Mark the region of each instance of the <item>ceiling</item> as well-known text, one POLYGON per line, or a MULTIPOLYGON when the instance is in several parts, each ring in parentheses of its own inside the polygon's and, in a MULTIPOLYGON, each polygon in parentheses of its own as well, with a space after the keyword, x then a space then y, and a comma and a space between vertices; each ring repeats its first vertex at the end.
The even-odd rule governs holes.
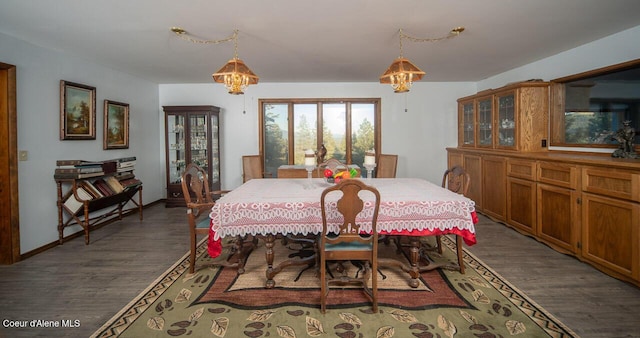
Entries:
POLYGON ((260 82, 377 82, 379 77, 399 54, 399 29, 415 38, 433 38, 446 36, 453 27, 463 26, 467 29, 456 38, 435 42, 413 42, 403 38, 403 55, 427 73, 422 82, 479 81, 491 76, 573 48, 624 30, 640 25, 640 1, 636 0, 393 0, 280 0, 276 1, 148 0, 0 0, 0 32, 46 48, 57 50, 159 83, 210 83, 212 74, 234 55, 234 43, 196 44, 178 38, 169 28, 177 26, 202 39, 221 40, 239 30, 238 55, 260 78, 260 82))

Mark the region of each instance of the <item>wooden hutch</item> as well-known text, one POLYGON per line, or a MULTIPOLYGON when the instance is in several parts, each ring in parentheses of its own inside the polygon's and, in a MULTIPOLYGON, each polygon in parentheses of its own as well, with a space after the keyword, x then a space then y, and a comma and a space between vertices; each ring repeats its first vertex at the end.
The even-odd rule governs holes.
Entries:
POLYGON ((612 276, 640 286, 640 159, 612 158, 610 154, 586 153, 550 150, 547 146, 549 125, 550 82, 531 81, 508 85, 502 88, 484 91, 458 100, 459 136, 458 148, 448 148, 448 166, 461 165, 471 174, 471 185, 467 196, 475 201, 477 210, 487 216, 548 245, 557 251, 571 255, 612 276))

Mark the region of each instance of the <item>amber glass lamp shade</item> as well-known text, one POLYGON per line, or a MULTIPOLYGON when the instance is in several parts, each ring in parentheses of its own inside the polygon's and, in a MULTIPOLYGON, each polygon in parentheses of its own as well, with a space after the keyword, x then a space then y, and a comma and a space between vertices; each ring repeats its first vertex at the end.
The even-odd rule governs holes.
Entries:
POLYGON ((385 84, 391 84, 395 93, 408 92, 413 82, 421 79, 426 73, 421 70, 407 59, 399 56, 384 73, 380 78, 380 83, 385 84))
POLYGON ((230 94, 238 95, 243 94, 248 85, 257 84, 259 79, 259 77, 253 73, 243 61, 237 58, 233 58, 226 63, 222 68, 212 75, 213 79, 216 83, 220 83, 224 84, 230 94))

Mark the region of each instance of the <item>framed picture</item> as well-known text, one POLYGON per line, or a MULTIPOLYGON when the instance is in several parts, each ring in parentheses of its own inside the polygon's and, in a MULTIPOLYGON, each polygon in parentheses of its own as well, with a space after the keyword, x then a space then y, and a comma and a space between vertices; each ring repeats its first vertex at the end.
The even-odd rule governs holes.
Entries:
POLYGON ((104 133, 103 149, 122 149, 129 148, 129 104, 108 100, 104 100, 104 133))
POLYGON ((96 88, 89 86, 61 80, 60 85, 60 140, 79 140, 96 139, 96 88))

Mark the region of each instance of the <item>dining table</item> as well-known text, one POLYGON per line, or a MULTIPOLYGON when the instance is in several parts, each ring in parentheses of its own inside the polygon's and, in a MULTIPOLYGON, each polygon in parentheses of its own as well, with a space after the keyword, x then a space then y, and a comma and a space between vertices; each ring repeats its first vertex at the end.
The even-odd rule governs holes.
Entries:
MULTIPOLYGON (((271 288, 275 286, 274 276, 289 265, 308 264, 311 258, 301 259, 297 262, 286 260, 274 267, 274 247, 277 236, 295 235, 299 236, 316 235, 322 232, 322 219, 320 197, 324 190, 334 184, 322 178, 304 178, 280 179, 267 178, 250 180, 229 192, 217 200, 210 213, 210 232, 208 246, 209 253, 213 258, 221 252, 221 239, 230 236, 246 236, 251 235, 264 240, 266 251, 266 287, 271 288)), ((350 178, 364 180, 366 184, 376 187, 380 194, 380 206, 377 222, 378 234, 404 236, 410 239, 410 266, 402 269, 410 273, 409 285, 417 287, 420 272, 436 267, 419 267, 420 237, 452 234, 461 237, 468 246, 476 244, 475 227, 477 220, 474 202, 465 196, 455 193, 421 178, 350 178)), ((361 222, 361 231, 371 232, 371 219, 373 196, 362 196, 366 206, 359 215, 357 221, 361 222)), ((335 201, 329 201, 327 209, 328 225, 336 228, 341 221, 340 215, 335 205, 335 201)))

